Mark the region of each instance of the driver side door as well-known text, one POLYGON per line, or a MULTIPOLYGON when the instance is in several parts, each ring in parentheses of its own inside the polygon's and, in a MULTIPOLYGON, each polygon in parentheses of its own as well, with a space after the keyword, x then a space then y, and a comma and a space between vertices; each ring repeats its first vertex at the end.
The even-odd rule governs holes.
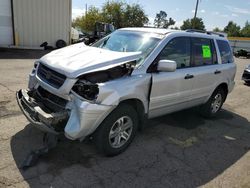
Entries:
POLYGON ((189 100, 192 92, 193 80, 193 76, 191 64, 191 39, 188 37, 176 37, 169 41, 158 56, 155 61, 156 61, 156 67, 158 62, 161 60, 171 60, 176 62, 177 66, 176 71, 172 72, 162 72, 154 71, 152 74, 152 86, 150 95, 149 110, 149 118, 155 117, 176 111, 182 109, 187 108, 192 105, 189 100))

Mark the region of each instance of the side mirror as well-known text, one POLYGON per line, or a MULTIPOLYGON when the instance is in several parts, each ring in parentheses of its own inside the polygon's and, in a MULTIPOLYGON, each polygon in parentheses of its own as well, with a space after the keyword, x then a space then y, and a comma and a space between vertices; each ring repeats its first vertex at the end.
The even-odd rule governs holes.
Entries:
POLYGON ((176 62, 171 60, 160 60, 158 63, 158 65, 157 70, 161 72, 174 72, 176 70, 177 66, 176 62))

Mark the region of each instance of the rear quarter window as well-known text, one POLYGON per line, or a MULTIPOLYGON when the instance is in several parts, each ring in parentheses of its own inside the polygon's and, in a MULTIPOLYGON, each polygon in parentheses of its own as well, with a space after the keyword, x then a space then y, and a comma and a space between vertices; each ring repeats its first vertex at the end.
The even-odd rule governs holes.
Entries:
POLYGON ((233 63, 234 59, 233 61, 233 57, 231 49, 228 42, 226 41, 221 40, 217 40, 217 42, 219 49, 221 57, 222 63, 223 64, 229 63, 233 63))

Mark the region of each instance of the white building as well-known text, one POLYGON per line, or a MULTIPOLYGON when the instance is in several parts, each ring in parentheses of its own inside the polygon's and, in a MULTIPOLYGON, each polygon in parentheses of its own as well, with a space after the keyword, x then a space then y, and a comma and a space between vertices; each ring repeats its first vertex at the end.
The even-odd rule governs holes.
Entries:
POLYGON ((19 47, 38 48, 44 42, 48 42, 48 45, 55 46, 56 41, 60 39, 64 40, 68 44, 70 43, 71 21, 71 14, 72 4, 71 0, 0 0, 0 46, 7 47, 15 46, 19 47))

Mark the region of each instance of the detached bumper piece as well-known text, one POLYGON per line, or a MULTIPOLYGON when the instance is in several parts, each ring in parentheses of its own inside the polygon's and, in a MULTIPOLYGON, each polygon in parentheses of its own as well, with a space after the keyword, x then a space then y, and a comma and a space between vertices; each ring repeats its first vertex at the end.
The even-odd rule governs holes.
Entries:
POLYGON ((40 148, 36 150, 31 151, 27 156, 23 162, 21 167, 24 171, 25 170, 30 167, 36 165, 36 164, 39 160, 40 157, 46 155, 49 151, 51 149, 55 148, 57 146, 58 140, 59 140, 58 135, 53 134, 49 133, 44 133, 43 140, 43 147, 40 148))
POLYGON ((31 123, 33 125, 39 129, 45 132, 56 134, 63 132, 65 126, 68 119, 68 113, 67 111, 63 109, 60 111, 54 112, 49 109, 44 105, 43 106, 44 99, 38 94, 36 90, 35 91, 19 90, 16 94, 16 98, 19 106, 21 110, 26 117, 31 123))
POLYGON ((250 82, 250 70, 248 71, 249 70, 244 70, 242 77, 242 80, 247 81, 245 82, 250 82))

